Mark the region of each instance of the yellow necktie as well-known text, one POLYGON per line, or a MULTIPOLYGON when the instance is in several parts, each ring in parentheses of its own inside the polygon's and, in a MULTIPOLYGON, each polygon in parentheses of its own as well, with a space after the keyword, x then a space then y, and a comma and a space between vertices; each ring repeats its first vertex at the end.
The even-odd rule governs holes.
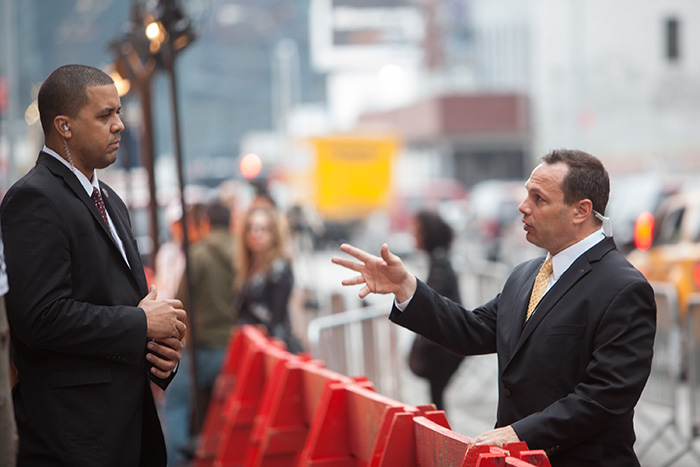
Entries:
POLYGON ((529 319, 545 292, 553 269, 552 266, 552 258, 550 257, 542 265, 536 277, 530 299, 526 317, 526 321, 529 319))

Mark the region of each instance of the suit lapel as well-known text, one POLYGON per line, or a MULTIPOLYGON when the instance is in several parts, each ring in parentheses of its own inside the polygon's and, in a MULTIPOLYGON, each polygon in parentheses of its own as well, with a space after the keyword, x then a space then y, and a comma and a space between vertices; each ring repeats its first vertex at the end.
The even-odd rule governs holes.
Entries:
MULTIPOLYGON (((61 177, 67 185, 87 208, 98 227, 108 238, 121 257, 121 253, 109 229, 90 196, 88 196, 83 186, 71 170, 51 155, 41 152, 37 162, 45 166, 55 175, 61 177)), ((133 245, 133 237, 130 230, 120 214, 111 204, 107 196, 103 196, 106 191, 102 186, 103 200, 119 236, 122 241, 128 261, 131 266, 131 273, 141 291, 149 289, 142 271, 140 258, 133 245)), ((123 262, 125 268, 130 268, 123 262)))
POLYGON ((148 286, 145 279, 141 266, 141 260, 138 251, 135 247, 135 240, 127 222, 120 211, 115 208, 110 199, 109 191, 101 186, 102 196, 107 210, 121 240, 131 269, 131 271, 141 290, 147 290, 148 286))
POLYGON ((509 343, 509 348, 514 350, 511 354, 512 355, 515 351, 522 334, 523 325, 527 311, 530 296, 536 276, 541 266, 544 261, 545 257, 542 257, 541 260, 536 262, 536 266, 530 274, 529 278, 520 284, 520 289, 516 291, 516 297, 524 297, 527 298, 514 305, 518 309, 515 309, 511 316, 509 343))
MULTIPOLYGON (((547 293, 543 297, 537 307, 535 312, 524 326, 512 326, 511 342, 516 341, 509 363, 513 358, 546 318, 547 314, 558 312, 554 308, 564 296, 569 291, 585 276, 592 270, 592 264, 598 261, 609 251, 615 247, 613 238, 606 238, 576 259, 547 293)), ((519 323, 523 323, 531 290, 534 280, 534 276, 525 283, 531 288, 521 295, 525 297, 523 308, 514 314, 519 323)))
POLYGON ((80 182, 70 169, 50 155, 45 153, 41 152, 39 157, 38 162, 46 166, 54 174, 61 177, 68 186, 86 207, 101 230, 113 241, 110 230, 103 220, 100 213, 92 199, 86 192, 80 182))

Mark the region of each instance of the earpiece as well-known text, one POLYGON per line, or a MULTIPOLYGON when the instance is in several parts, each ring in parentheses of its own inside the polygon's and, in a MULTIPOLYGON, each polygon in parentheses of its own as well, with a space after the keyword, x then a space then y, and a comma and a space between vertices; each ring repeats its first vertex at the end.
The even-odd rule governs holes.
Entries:
POLYGON ((65 123, 63 126, 63 130, 65 131, 69 131, 69 129, 67 125, 65 123))

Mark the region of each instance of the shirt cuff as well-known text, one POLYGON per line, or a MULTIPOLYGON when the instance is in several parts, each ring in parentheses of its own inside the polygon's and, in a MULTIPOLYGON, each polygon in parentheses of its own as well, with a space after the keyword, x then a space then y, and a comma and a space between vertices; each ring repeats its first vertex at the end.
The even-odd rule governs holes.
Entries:
POLYGON ((402 302, 396 302, 396 298, 394 302, 396 308, 400 311, 403 312, 405 309, 409 304, 413 297, 411 297, 406 300, 402 302))

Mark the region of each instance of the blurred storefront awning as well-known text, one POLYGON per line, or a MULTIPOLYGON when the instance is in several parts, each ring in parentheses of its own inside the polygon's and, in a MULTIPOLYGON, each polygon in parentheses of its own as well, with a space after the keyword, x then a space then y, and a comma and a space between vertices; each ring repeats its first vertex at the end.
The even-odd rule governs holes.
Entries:
POLYGON ((371 128, 389 128, 400 135, 405 143, 412 144, 433 142, 448 139, 454 141, 471 142, 501 140, 530 140, 530 111, 528 98, 520 94, 480 94, 459 94, 439 96, 417 102, 409 106, 384 112, 370 113, 363 115, 360 119, 359 126, 371 128))

